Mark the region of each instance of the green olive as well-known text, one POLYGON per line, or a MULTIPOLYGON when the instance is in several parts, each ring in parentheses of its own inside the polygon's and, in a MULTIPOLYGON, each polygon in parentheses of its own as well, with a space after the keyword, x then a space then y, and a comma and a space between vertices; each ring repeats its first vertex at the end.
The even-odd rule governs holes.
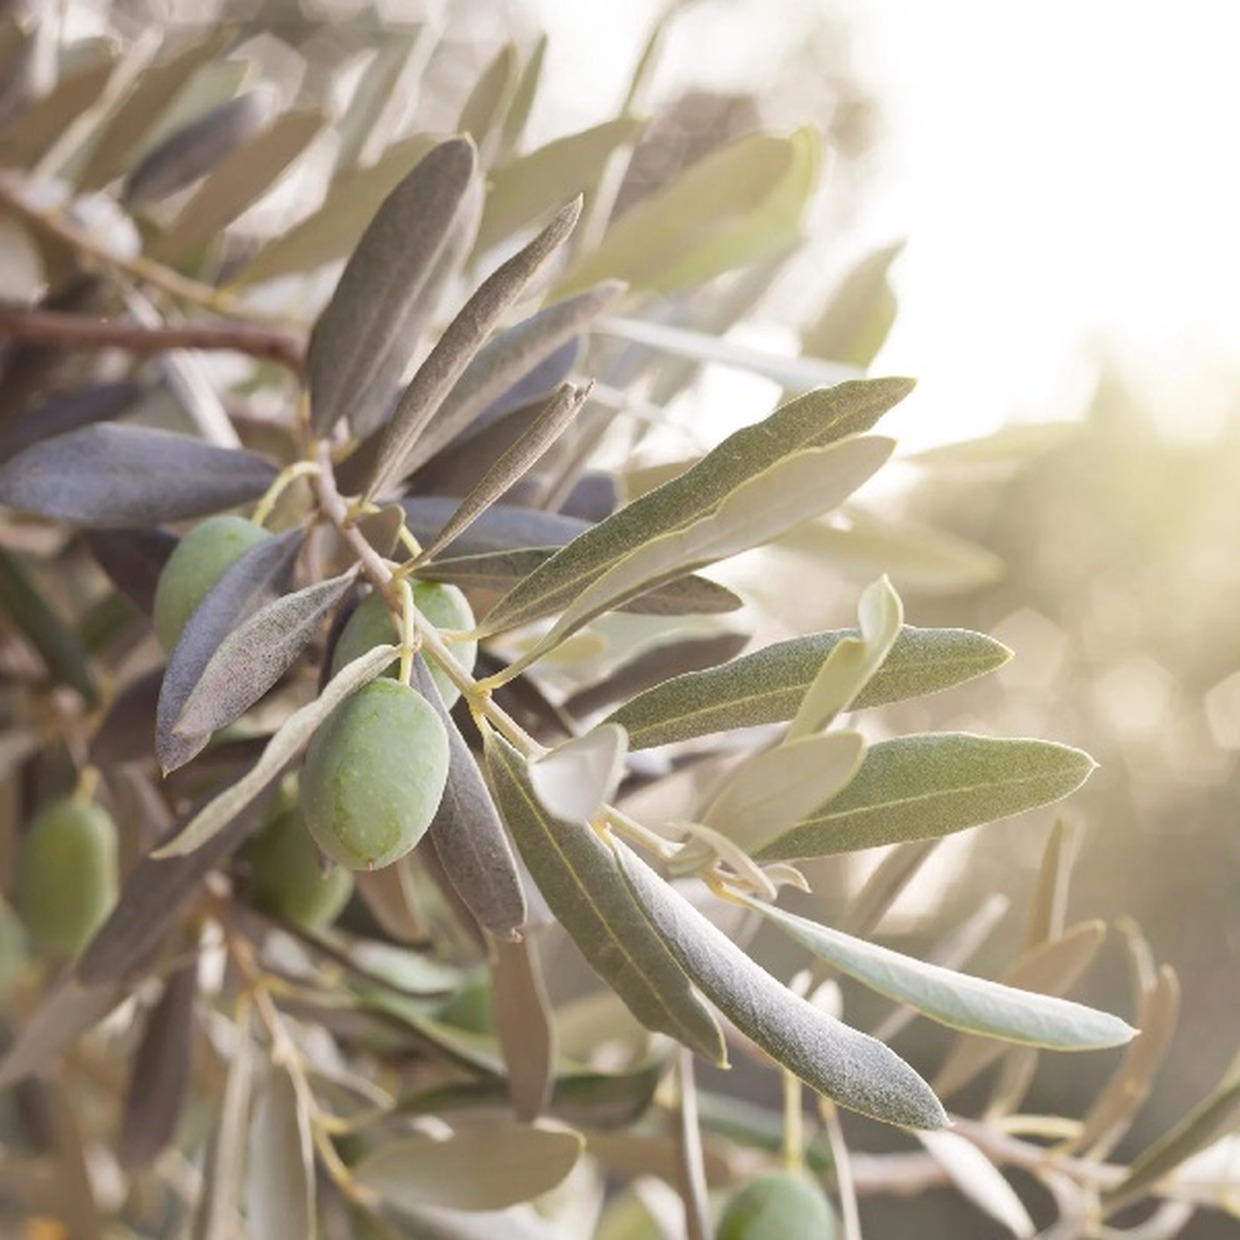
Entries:
POLYGON ((334 865, 325 872, 320 851, 308 832, 299 807, 278 812, 243 849, 241 857, 248 867, 247 894, 254 906, 308 929, 320 928, 333 922, 350 898, 353 888, 352 875, 346 870, 334 865))
POLYGON ((830 1240, 837 1235, 836 1219, 831 1206, 822 1190, 808 1176, 787 1172, 775 1171, 760 1174, 741 1187, 727 1202, 716 1233, 716 1240, 764 1240, 768 1237, 784 1240, 830 1240))
POLYGON ((186 533, 179 542, 161 571, 154 596, 153 621, 157 638, 167 652, 174 648, 186 624, 206 595, 230 566, 246 551, 271 535, 265 528, 241 517, 224 515, 207 519, 186 533))
POLYGON ((118 888, 117 838, 115 825, 110 815, 99 806, 65 798, 50 805, 37 816, 21 842, 16 889, 16 904, 34 947, 56 956, 74 956, 87 943, 115 904, 118 888))
POLYGON ((302 811, 311 835, 328 856, 352 870, 384 867, 412 850, 425 832, 439 805, 445 787, 449 762, 448 734, 435 708, 412 687, 391 679, 378 679, 362 687, 333 710, 311 739, 301 771, 300 792, 302 811))
MULTIPOLYGON (((399 640, 397 625, 380 594, 375 591, 361 601, 342 630, 333 653, 331 671, 333 676, 344 666, 375 646, 399 640)), ((456 587, 449 584, 419 581, 412 584, 415 605, 436 627, 452 631, 463 631, 474 628, 475 620, 465 595, 456 587)), ((446 706, 450 708, 460 696, 460 691, 434 659, 428 655, 429 668, 446 706)), ((477 653, 477 642, 453 642, 451 649, 458 662, 470 673, 474 669, 477 653)), ((394 661, 382 674, 393 678, 397 673, 398 663, 394 661)))

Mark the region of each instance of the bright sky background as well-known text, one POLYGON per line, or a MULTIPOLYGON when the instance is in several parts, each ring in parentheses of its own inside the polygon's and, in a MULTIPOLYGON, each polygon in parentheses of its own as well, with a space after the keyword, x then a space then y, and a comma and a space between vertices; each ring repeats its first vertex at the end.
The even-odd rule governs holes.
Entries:
MULTIPOLYGON (((1240 41, 1240 5, 1221 0, 1183 0, 1175 6, 1128 0, 840 0, 835 7, 855 28, 854 69, 880 100, 884 124, 858 234, 840 241, 856 251, 907 234, 910 243, 895 272, 901 310, 897 326, 874 371, 918 376, 919 390, 883 423, 908 446, 983 433, 1007 419, 1058 419, 1079 413, 1090 389, 1091 361, 1104 346, 1138 369, 1172 429, 1206 434, 1227 407, 1218 372, 1240 362, 1240 83, 1233 60, 1240 41)), ((646 25, 660 6, 652 0, 596 5, 567 0, 538 0, 551 43, 546 81, 583 126, 612 110, 646 25)), ((703 0, 680 16, 669 42, 665 69, 671 77, 745 87, 768 76, 815 0, 703 0)))

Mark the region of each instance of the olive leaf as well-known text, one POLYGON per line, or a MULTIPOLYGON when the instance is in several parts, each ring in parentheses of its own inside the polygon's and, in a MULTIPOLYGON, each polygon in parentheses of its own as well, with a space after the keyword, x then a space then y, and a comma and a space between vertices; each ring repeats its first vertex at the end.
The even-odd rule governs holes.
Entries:
POLYGON ((161 529, 118 528, 114 529, 86 529, 81 532, 82 539, 96 561, 117 588, 148 616, 153 612, 154 597, 160 572, 177 544, 176 536, 161 529))
POLYGON ((354 473, 341 472, 342 485, 356 485, 365 499, 370 499, 398 476, 414 445, 443 399, 485 342, 493 327, 570 234, 582 209, 579 200, 566 205, 543 231, 483 282, 449 324, 398 400, 395 411, 373 440, 355 454, 354 473))
POLYGON ((557 381, 541 382, 527 396, 520 391, 519 384, 530 377, 543 362, 552 357, 623 291, 623 285, 612 280, 572 297, 550 304, 533 315, 499 333, 473 357, 436 410, 420 440, 414 446, 413 455, 402 464, 402 472, 410 472, 456 438, 497 415, 555 387, 557 381), (492 405, 502 399, 505 405, 492 405))
POLYGON ((1096 765, 1088 755, 1072 747, 1039 740, 980 737, 961 733, 905 736, 871 746, 858 773, 842 791, 760 852, 759 860, 789 860, 830 855, 908 840, 934 838, 1060 800, 1082 784, 1096 765))
POLYGON ((457 219, 474 176, 475 150, 467 139, 451 139, 433 148, 384 200, 354 250, 327 307, 321 313, 310 336, 307 355, 313 428, 324 436, 346 415, 355 433, 367 433, 377 425, 415 351, 418 339, 433 307, 425 292, 457 219))
POLYGON ((802 352, 807 355, 865 367, 869 366, 884 342, 895 320, 896 302, 888 279, 890 267, 903 250, 903 241, 869 252, 849 270, 817 319, 804 328, 801 334, 802 352))
POLYGON ((194 1010, 197 994, 197 961, 173 969, 165 980, 162 995, 147 1014, 142 1039, 134 1055, 125 1102, 118 1147, 121 1164, 129 1170, 149 1168, 172 1140, 189 1094, 194 1026, 194 1010))
POLYGON ((536 463, 572 423, 589 397, 589 385, 580 388, 565 384, 514 444, 496 458, 430 544, 420 553, 419 560, 430 559, 443 547, 451 543, 536 463))
POLYGON ((128 207, 139 207, 169 196, 211 170, 231 152, 244 143, 270 120, 276 102, 274 90, 264 85, 221 103, 203 115, 175 130, 149 151, 126 179, 121 198, 128 207))
POLYGON ((315 1233, 315 1164, 309 1117, 304 1100, 287 1067, 274 1060, 256 1093, 247 1142, 249 1156, 245 1186, 246 1215, 249 1226, 256 1234, 275 1240, 304 1240, 315 1233))
POLYGON ((526 1122, 535 1119, 545 1111, 551 1094, 556 1053, 556 1034, 552 1011, 535 944, 528 938, 515 941, 498 941, 492 945, 488 960, 491 986, 491 1007, 497 1035, 504 1056, 509 1099, 516 1119, 526 1122))
POLYGON ((374 648, 347 665, 330 680, 319 697, 291 714, 271 738, 258 761, 245 775, 206 804, 168 841, 150 855, 157 860, 180 857, 202 847, 219 836, 237 816, 270 786, 311 739, 316 729, 338 704, 381 672, 399 651, 395 645, 382 645, 374 648))
POLYGON ((428 830, 429 839, 452 886, 480 925, 502 940, 518 937, 528 914, 516 860, 492 798, 471 751, 447 709, 421 656, 414 660, 414 676, 417 687, 438 712, 447 732, 449 747, 449 771, 443 797, 428 830))
POLYGON ((634 501, 581 534, 501 601, 480 627, 482 632, 495 632, 558 612, 633 551, 654 539, 704 520, 748 480, 808 448, 822 447, 867 429, 911 390, 912 384, 905 379, 880 379, 844 383, 829 389, 813 392, 784 405, 758 424, 735 432, 682 475, 634 501))
POLYGON ((194 735, 178 734, 175 728, 185 706, 217 650, 237 626, 283 592, 288 587, 305 534, 299 528, 260 541, 243 553, 222 575, 189 618, 171 654, 164 673, 157 706, 155 737, 156 754, 165 774, 185 764, 200 752, 209 738, 209 732, 194 735))
POLYGON ((585 1139, 578 1133, 546 1120, 531 1124, 512 1121, 494 1121, 486 1123, 458 1123, 451 1135, 438 1139, 425 1134, 387 1142, 366 1155, 352 1169, 353 1178, 398 1208, 445 1208, 475 1211, 497 1210, 551 1191, 569 1173, 585 1147, 585 1139))
POLYGON ((211 656, 176 717, 172 732, 183 737, 202 737, 234 721, 265 694, 293 664, 318 633, 326 616, 333 610, 357 578, 358 565, 344 573, 274 600, 249 616, 222 641, 211 656))
POLYGON ((848 1027, 793 993, 758 965, 726 935, 658 877, 622 843, 613 840, 613 851, 620 873, 652 926, 702 992, 742 1031, 777 1062, 840 1105, 883 1121, 915 1128, 940 1128, 948 1122, 942 1107, 926 1082, 903 1060, 879 1041, 848 1027))
POLYGON ((110 421, 137 404, 144 391, 144 386, 132 378, 107 382, 93 383, 54 393, 36 407, 21 412, 20 416, 0 422, 0 461, 8 459, 36 443, 95 423, 110 421))
POLYGON ((748 904, 798 942, 845 973, 887 997, 903 1003, 949 1027, 1025 1045, 1060 1050, 1086 1050, 1118 1045, 1130 1040, 1136 1031, 1118 1017, 1063 999, 974 977, 918 960, 814 922, 763 902, 749 899, 748 904))
MULTIPOLYGON (((713 510, 691 524, 646 539, 591 580, 570 603, 550 630, 509 667, 505 675, 513 675, 537 660, 593 618, 669 580, 768 541, 779 533, 837 505, 873 474, 890 455, 895 441, 877 436, 859 436, 820 448, 809 448, 787 456, 738 484, 713 510)), ((478 628, 482 634, 496 631, 495 613, 511 607, 509 600, 527 585, 529 579, 494 607, 478 628)), ((550 574, 549 593, 562 589, 563 575, 550 574)), ((559 557, 552 558, 542 570, 548 573, 559 557)))
POLYGON ((713 1062, 720 1064, 727 1062, 722 1037, 713 1016, 694 991, 684 973, 648 923, 618 873, 614 855, 586 823, 562 823, 545 810, 530 783, 525 760, 489 728, 484 732, 486 768, 499 808, 542 895, 591 965, 648 1029, 668 1033, 713 1062))
MULTIPOLYGON (((629 732, 631 749, 637 750, 742 727, 776 723, 792 718, 828 655, 841 641, 859 638, 857 630, 837 630, 806 635, 775 643, 725 664, 683 673, 635 696, 608 717, 629 732)), ((904 625, 881 667, 851 703, 853 710, 877 706, 946 689, 992 671, 1011 658, 1011 651, 987 635, 961 629, 923 629, 904 625)))
POLYGON ((617 725, 605 724, 567 741, 530 761, 527 768, 529 783, 544 809, 554 817, 566 822, 587 822, 599 813, 604 803, 614 798, 624 767, 628 739, 617 725))
POLYGON ((0 466, 0 504, 74 524, 108 527, 147 525, 205 515, 258 499, 275 479, 277 469, 263 457, 246 451, 220 447, 189 436, 151 428, 106 423, 89 426, 34 444, 0 466))

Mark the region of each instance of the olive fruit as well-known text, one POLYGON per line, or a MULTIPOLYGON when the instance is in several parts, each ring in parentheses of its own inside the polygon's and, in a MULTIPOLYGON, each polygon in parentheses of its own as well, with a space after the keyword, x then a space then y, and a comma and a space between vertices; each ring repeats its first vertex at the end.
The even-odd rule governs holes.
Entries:
POLYGON ((410 851, 426 831, 442 799, 449 765, 449 750, 446 730, 435 708, 411 686, 392 679, 377 679, 362 687, 334 709, 316 731, 305 754, 300 780, 301 809, 312 837, 329 857, 352 870, 384 867, 410 851))
MULTIPOLYGON (((399 640, 395 622, 381 594, 374 591, 360 602, 341 632, 333 654, 331 669, 333 676, 344 666, 376 646, 399 640)), ((475 620, 466 598, 460 589, 449 584, 419 581, 411 584, 415 606, 438 628, 458 631, 473 629, 475 620)), ((429 655, 428 666, 446 706, 451 709, 461 692, 429 655)), ((477 656, 477 642, 456 642, 450 647, 456 659, 468 672, 472 672, 477 656)), ((398 663, 394 661, 382 675, 396 676, 398 663)))
POLYGON ((153 604, 153 622, 157 638, 167 652, 174 648, 185 625, 206 595, 230 566, 246 551, 259 542, 271 536, 268 530, 246 519, 230 515, 220 515, 203 521, 183 536, 165 564, 158 579, 153 604))
POLYGON ((779 1170, 758 1175, 740 1188, 727 1202, 716 1233, 716 1240, 764 1240, 768 1237, 777 1237, 781 1240, 830 1240, 837 1235, 835 1215, 824 1193, 811 1179, 804 1175, 779 1170))
POLYGON ((299 808, 293 807, 277 813, 242 850, 241 858, 248 868, 247 895, 254 906, 307 929, 316 929, 330 924, 348 901, 353 889, 353 879, 347 870, 334 866, 325 872, 320 851, 308 831, 299 808))
POLYGON ((52 955, 73 956, 86 944, 114 905, 118 892, 117 832, 111 816, 99 806, 64 798, 48 806, 36 818, 22 840, 16 884, 16 904, 33 946, 52 955))

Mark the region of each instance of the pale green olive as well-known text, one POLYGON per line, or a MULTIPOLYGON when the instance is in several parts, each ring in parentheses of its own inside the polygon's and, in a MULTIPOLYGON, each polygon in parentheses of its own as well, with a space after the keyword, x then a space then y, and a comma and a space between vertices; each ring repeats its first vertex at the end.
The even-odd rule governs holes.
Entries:
MULTIPOLYGON (((344 666, 377 645, 399 641, 397 623, 379 592, 373 592, 360 602, 342 630, 333 654, 330 672, 334 675, 344 666)), ((474 627, 475 620, 465 595, 456 587, 449 584, 419 581, 411 584, 415 605, 437 628, 452 631, 468 631, 474 627)), ((460 696, 460 691, 429 653, 428 666, 446 706, 450 708, 460 696)), ((468 673, 473 671, 477 654, 476 641, 452 642, 451 652, 468 673)), ((383 674, 390 677, 397 675, 398 663, 394 661, 383 674)))
POLYGON ((48 806, 36 818, 21 841, 16 887, 16 905, 33 946, 55 956, 75 956, 93 935, 115 904, 118 890, 117 834, 112 817, 100 806, 64 798, 48 806))
POLYGON ((838 1234, 834 1212, 824 1193, 807 1175, 773 1170, 757 1176, 742 1186, 727 1202, 716 1233, 716 1240, 831 1240, 838 1234))
POLYGON ((247 869, 246 890, 250 902, 256 907, 308 929, 320 928, 333 922, 350 898, 354 882, 349 871, 334 865, 325 870, 319 848, 309 833, 299 807, 292 807, 277 813, 243 849, 240 857, 247 869))
POLYGON ((438 713, 415 689, 399 681, 380 678, 362 687, 338 706, 318 728, 306 752, 300 779, 300 800, 306 824, 319 847, 331 858, 353 870, 385 867, 411 850, 425 833, 439 805, 446 783, 449 761, 448 737, 438 713))
POLYGON ((271 535, 265 528, 238 516, 224 515, 207 519, 186 533, 178 543, 160 573, 153 602, 153 625, 160 644, 169 652, 174 648, 186 624, 206 595, 230 566, 246 551, 271 535))

